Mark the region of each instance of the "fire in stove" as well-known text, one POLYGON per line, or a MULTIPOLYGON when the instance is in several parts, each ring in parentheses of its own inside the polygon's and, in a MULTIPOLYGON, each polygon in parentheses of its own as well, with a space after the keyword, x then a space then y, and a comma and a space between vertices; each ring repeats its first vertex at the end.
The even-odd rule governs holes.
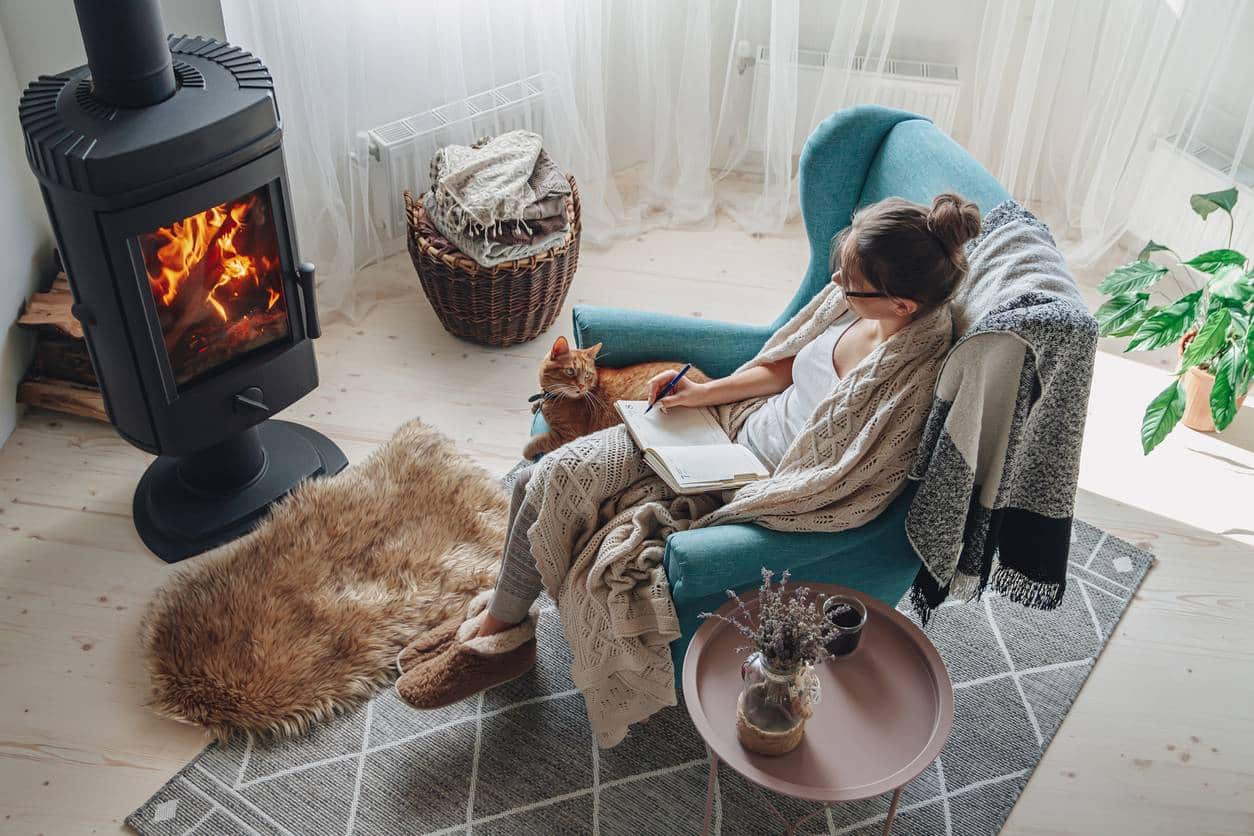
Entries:
POLYGON ((215 206, 139 237, 147 275, 176 383, 183 385, 242 355, 288 336, 289 328, 278 254, 278 245, 264 190, 258 190, 237 200, 215 206))

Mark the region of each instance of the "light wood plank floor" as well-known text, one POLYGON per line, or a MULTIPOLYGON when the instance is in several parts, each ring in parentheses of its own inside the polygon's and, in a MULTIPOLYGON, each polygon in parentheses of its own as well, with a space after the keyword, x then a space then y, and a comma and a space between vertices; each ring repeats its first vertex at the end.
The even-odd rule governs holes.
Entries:
MULTIPOLYGON (((1153 551, 1159 559, 1009 820, 1009 834, 1254 833, 1254 452, 1254 411, 1248 406, 1223 438, 1178 431, 1150 458, 1141 457, 1136 438, 1142 405, 1166 383, 1162 355, 1141 363, 1103 352, 1094 381, 1077 516, 1153 551)), ((0 455, 0 833, 70 834, 118 831, 123 818, 204 745, 199 730, 158 719, 145 710, 146 679, 135 639, 145 601, 173 572, 145 551, 130 522, 131 493, 149 458, 98 424, 31 410, 0 455)), ((491 471, 503 472, 517 460, 525 435, 535 367, 550 338, 507 350, 488 350, 457 341, 440 329, 403 254, 373 269, 380 302, 361 323, 331 323, 318 347, 322 386, 285 414, 329 434, 356 462, 409 417, 419 416, 448 433, 491 471)), ((807 252, 799 225, 779 237, 754 238, 722 219, 709 229, 653 231, 603 250, 586 249, 569 301, 651 308, 664 304, 682 313, 766 323, 779 311, 805 268, 807 252)), ((569 328, 564 315, 553 335, 569 328)))

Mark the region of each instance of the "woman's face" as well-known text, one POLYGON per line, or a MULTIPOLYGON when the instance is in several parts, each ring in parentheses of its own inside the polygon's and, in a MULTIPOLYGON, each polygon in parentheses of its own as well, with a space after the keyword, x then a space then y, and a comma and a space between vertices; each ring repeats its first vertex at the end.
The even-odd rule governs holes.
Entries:
POLYGON ((879 291, 868 282, 849 255, 851 238, 847 236, 842 242, 840 256, 840 268, 831 276, 831 280, 845 291, 847 304, 858 316, 868 319, 908 319, 918 311, 918 303, 913 300, 891 297, 879 291))

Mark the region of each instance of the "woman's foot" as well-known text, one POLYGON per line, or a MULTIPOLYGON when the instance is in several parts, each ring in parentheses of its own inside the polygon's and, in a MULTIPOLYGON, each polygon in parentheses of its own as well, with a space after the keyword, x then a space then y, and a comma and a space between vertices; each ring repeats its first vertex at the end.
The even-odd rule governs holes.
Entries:
POLYGON ((465 621, 479 615, 485 610, 492 597, 492 589, 482 591, 471 599, 464 614, 457 617, 450 618, 423 633, 399 652, 396 661, 398 672, 402 675, 418 664, 438 655, 448 648, 459 626, 465 621))
POLYGON ((533 607, 524 621, 489 634, 479 634, 489 616, 486 610, 460 624, 444 651, 411 666, 396 684, 397 694, 415 708, 434 709, 454 703, 487 689, 519 677, 534 667, 536 652, 535 630, 539 612, 538 607, 533 607))

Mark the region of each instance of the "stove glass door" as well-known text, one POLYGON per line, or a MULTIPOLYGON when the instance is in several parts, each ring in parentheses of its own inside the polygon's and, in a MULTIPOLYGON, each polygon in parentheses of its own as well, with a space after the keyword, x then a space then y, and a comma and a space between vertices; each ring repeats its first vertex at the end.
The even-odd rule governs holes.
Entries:
POLYGON ((137 237, 175 383, 181 388, 261 348, 291 337, 273 210, 268 187, 264 187, 137 237))

